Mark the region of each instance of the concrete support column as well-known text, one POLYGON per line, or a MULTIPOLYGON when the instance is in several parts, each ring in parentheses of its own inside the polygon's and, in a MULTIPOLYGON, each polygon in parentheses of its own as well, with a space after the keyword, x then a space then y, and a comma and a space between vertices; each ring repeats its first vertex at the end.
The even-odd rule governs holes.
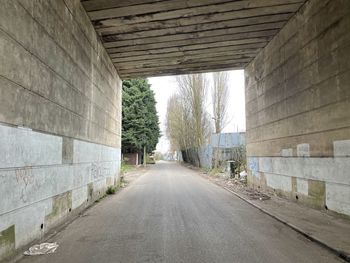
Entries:
POLYGON ((52 227, 66 220, 68 216, 83 208, 105 193, 107 186, 113 184, 119 177, 121 132, 121 81, 113 65, 79 1, 62 0, 56 1, 2 0, 0 10, 0 197, 0 259, 10 255, 17 249, 40 237, 52 227))
POLYGON ((292 199, 320 209, 327 209, 350 216, 350 30, 350 2, 346 0, 309 0, 252 62, 246 69, 247 152, 250 184, 265 188, 292 199))

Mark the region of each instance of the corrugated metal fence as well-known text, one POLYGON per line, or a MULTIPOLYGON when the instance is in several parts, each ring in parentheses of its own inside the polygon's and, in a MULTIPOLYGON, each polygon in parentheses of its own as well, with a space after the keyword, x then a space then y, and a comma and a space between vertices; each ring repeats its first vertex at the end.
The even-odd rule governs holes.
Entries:
POLYGON ((239 133, 230 133, 212 134, 210 139, 210 143, 199 148, 189 149, 185 150, 181 152, 183 161, 187 162, 199 167, 207 168, 209 169, 213 167, 213 164, 216 158, 220 162, 224 162, 228 160, 233 160, 235 153, 234 149, 245 145, 245 132, 239 133))

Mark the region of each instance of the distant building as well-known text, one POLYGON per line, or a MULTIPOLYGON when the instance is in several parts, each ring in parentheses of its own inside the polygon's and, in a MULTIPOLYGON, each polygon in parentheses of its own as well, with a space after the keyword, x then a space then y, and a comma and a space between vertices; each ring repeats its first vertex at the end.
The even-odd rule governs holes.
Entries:
POLYGON ((212 151, 212 162, 214 163, 216 158, 218 163, 222 163, 231 160, 235 160, 237 157, 237 153, 236 149, 240 147, 245 146, 245 132, 238 132, 236 133, 228 133, 212 134, 210 144, 213 150, 212 151))
POLYGON ((237 132, 235 133, 214 133, 211 135, 210 144, 212 147, 219 148, 228 148, 241 147, 239 146, 245 145, 245 132, 237 132))

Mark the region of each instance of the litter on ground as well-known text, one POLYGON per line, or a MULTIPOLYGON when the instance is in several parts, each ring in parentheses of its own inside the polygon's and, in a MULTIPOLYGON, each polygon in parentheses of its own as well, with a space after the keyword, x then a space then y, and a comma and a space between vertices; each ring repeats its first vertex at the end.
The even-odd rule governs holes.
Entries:
POLYGON ((55 252, 59 245, 55 242, 56 243, 45 243, 37 244, 31 247, 26 251, 25 250, 24 255, 32 256, 35 255, 39 255, 50 254, 55 252))

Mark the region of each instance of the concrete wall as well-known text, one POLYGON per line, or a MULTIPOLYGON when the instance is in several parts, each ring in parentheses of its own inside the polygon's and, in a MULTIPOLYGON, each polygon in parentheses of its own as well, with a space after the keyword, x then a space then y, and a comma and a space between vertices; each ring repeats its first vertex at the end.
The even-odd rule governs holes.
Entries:
POLYGON ((2 0, 0 10, 0 197, 0 259, 13 253, 18 248, 40 237, 49 229, 63 221, 71 214, 84 208, 95 199, 104 194, 107 186, 115 183, 118 178, 120 161, 121 105, 121 82, 79 1, 75 0, 2 0))
POLYGON ((309 0, 301 9, 251 63, 246 69, 247 150, 250 184, 258 185, 317 208, 327 209, 340 213, 350 215, 350 23, 350 0, 309 0))

